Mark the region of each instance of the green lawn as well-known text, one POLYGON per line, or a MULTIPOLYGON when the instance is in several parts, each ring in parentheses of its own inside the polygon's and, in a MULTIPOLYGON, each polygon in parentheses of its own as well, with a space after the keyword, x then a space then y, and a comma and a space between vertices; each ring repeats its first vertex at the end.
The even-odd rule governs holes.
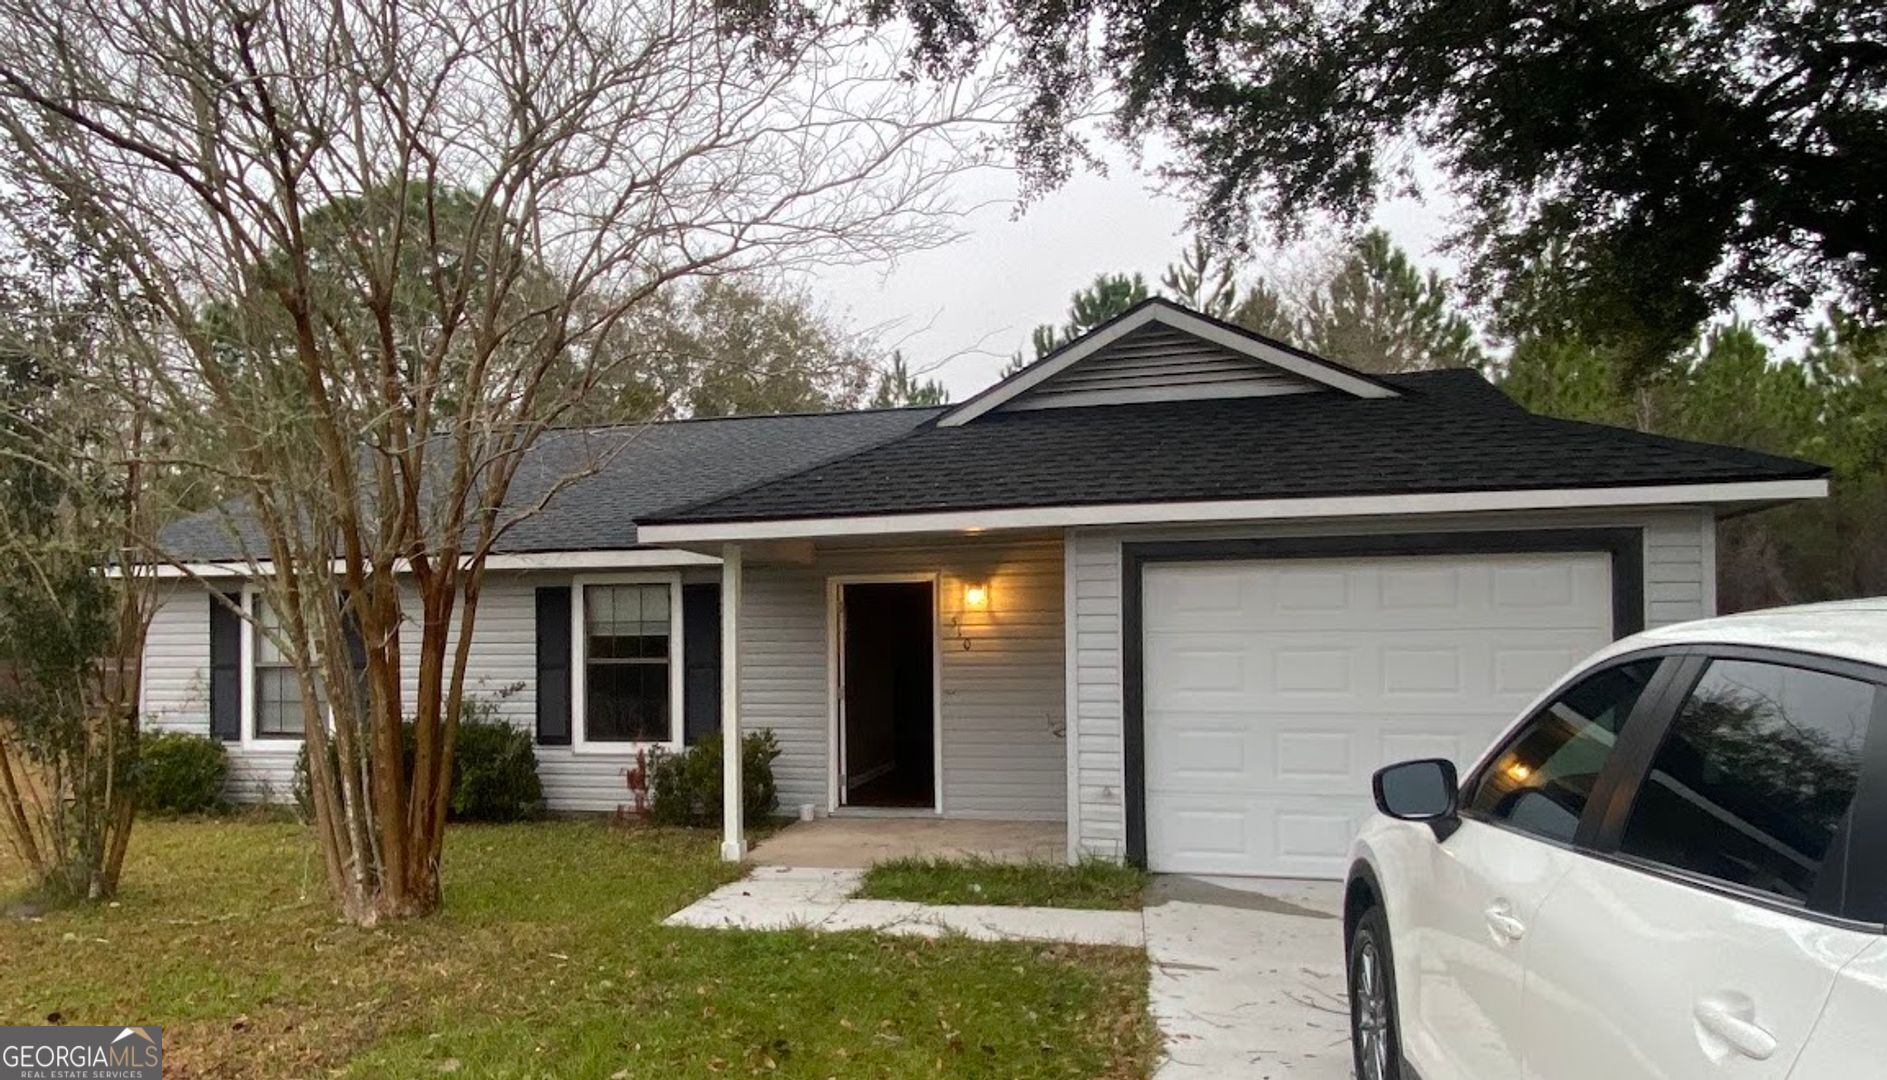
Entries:
MULTIPOLYGON (((813 1077, 1143 1077, 1149 1070, 1156 1037, 1146 1011, 1146 967, 1141 951, 801 933, 745 933, 662 928, 660 919, 736 874, 714 858, 715 838, 701 832, 624 830, 586 821, 454 829, 448 841, 446 912, 436 918, 367 932, 336 923, 324 896, 320 869, 302 829, 292 824, 224 820, 139 823, 118 904, 0 921, 0 1023, 164 1024, 168 1076, 362 1076, 651 1077, 777 1074, 813 1077)), ((0 894, 19 886, 17 868, 0 861, 0 894)))
POLYGON ((864 898, 912 901, 937 904, 975 904, 1123 910, 1140 910, 1147 879, 1146 872, 1122 864, 1091 859, 1072 866, 1042 863, 1009 864, 978 860, 938 860, 907 858, 881 862, 868 869, 857 895, 864 898))

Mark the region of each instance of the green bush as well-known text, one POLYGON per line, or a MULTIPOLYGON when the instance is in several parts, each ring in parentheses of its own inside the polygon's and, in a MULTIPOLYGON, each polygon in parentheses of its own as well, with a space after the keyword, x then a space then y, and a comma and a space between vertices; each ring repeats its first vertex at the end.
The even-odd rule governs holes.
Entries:
MULTIPOLYGON (((498 713, 496 703, 480 698, 467 698, 463 703, 453 765, 453 780, 448 805, 448 821, 510 822, 533 817, 541 808, 543 795, 531 733, 506 721, 498 713)), ((294 799, 303 818, 312 819, 313 811, 308 773, 307 750, 305 743, 297 759, 294 782, 294 799)), ((414 726, 408 722, 402 728, 402 745, 406 777, 410 780, 415 748, 414 726)))
POLYGON ((479 699, 465 702, 455 752, 455 771, 448 817, 463 821, 507 822, 525 819, 538 813, 543 796, 531 733, 502 719, 492 703, 479 699))
POLYGON ((189 814, 210 811, 222 805, 224 788, 229 768, 226 752, 221 743, 208 737, 180 732, 154 731, 144 733, 139 740, 138 780, 140 804, 144 809, 158 813, 189 814))
MULTIPOLYGON (((717 734, 705 737, 681 752, 658 752, 651 755, 648 767, 652 819, 661 824, 702 826, 719 824, 722 816, 723 765, 722 740, 717 734)), ((774 734, 768 729, 743 737, 743 807, 745 822, 750 825, 764 821, 776 807, 777 792, 772 765, 781 752, 774 734)))

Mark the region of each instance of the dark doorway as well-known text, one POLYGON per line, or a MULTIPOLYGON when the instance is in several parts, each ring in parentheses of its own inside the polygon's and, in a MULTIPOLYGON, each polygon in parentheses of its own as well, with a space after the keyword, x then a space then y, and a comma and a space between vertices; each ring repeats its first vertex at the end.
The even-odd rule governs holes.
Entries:
POLYGON ((892 808, 931 808, 935 806, 934 593, 932 581, 848 583, 841 585, 841 781, 844 805, 892 808))

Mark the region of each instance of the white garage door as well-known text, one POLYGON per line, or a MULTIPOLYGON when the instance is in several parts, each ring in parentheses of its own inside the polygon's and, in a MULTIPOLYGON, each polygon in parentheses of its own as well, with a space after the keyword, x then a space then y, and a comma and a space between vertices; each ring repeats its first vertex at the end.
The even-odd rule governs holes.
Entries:
POLYGON ((1370 776, 1384 763, 1436 755, 1470 763, 1529 700, 1579 660, 1612 639, 1610 557, 1594 553, 1209 562, 1148 565, 1143 581, 1145 793, 1148 860, 1153 871, 1339 878, 1346 872, 1346 848, 1371 809, 1370 776))

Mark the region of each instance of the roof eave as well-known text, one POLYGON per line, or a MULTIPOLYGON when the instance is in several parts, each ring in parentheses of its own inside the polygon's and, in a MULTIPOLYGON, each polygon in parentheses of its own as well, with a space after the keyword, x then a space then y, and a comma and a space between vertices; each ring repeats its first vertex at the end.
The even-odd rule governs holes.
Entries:
POLYGON ((1361 518, 1426 514, 1680 506, 1708 506, 1737 509, 1827 496, 1829 482, 1822 476, 1721 482, 1573 488, 1511 489, 1172 502, 1084 504, 750 520, 643 522, 637 527, 640 541, 664 546, 761 540, 944 533, 1095 526, 1178 524, 1242 520, 1298 520, 1312 518, 1361 518))

